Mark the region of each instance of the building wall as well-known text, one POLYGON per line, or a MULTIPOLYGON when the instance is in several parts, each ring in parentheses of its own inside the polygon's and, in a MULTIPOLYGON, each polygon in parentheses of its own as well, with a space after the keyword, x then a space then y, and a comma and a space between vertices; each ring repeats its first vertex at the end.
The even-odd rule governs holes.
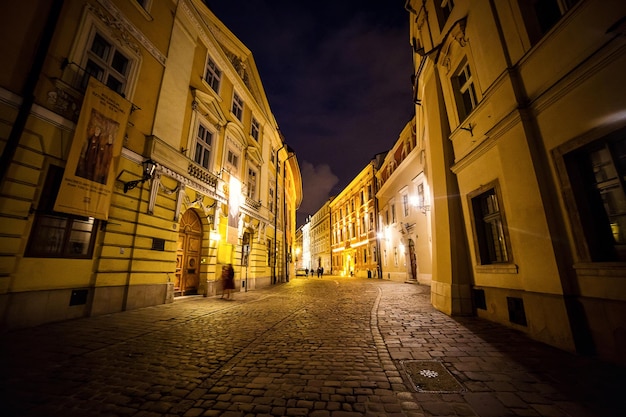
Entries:
POLYGON ((553 20, 536 18, 526 2, 458 1, 449 9, 435 1, 410 2, 411 36, 415 45, 416 79, 413 96, 417 99, 416 113, 425 112, 428 168, 432 173, 433 269, 432 298, 434 306, 448 313, 467 313, 466 303, 470 295, 471 309, 479 316, 524 331, 532 337, 563 349, 594 354, 623 363, 624 333, 623 321, 626 293, 619 283, 623 265, 620 208, 624 190, 621 184, 602 189, 607 179, 593 178, 592 167, 599 155, 619 156, 624 134, 624 90, 611 81, 626 69, 623 26, 618 21, 625 11, 623 2, 586 0, 574 2, 546 2, 557 6, 553 20), (460 211, 444 196, 458 188, 460 211), (450 268, 441 263, 453 257, 450 268))
POLYGON ((331 221, 332 263, 332 273, 340 276, 375 277, 380 277, 378 261, 377 231, 375 218, 376 214, 375 203, 375 181, 373 164, 368 164, 329 204, 331 221))
POLYGON ((326 202, 318 211, 311 216, 310 227, 311 262, 311 267, 316 270, 321 267, 325 274, 329 274, 332 269, 331 249, 330 240, 330 221, 329 202, 326 202))
POLYGON ((429 180, 426 176, 425 143, 421 137, 418 142, 417 133, 425 130, 417 124, 418 118, 414 118, 404 127, 394 145, 387 153, 382 164, 375 174, 378 182, 376 197, 378 201, 380 230, 379 237, 381 252, 383 278, 406 282, 416 282, 429 286, 432 279, 432 246, 429 180))
MULTIPOLYGON (((187 0, 179 2, 151 2, 146 11, 136 2, 117 1, 64 2, 52 33, 45 34, 51 45, 41 53, 45 60, 36 83, 31 85, 35 99, 32 109, 25 108, 19 93, 27 90, 26 79, 17 74, 27 74, 36 59, 23 57, 23 48, 32 49, 32 40, 42 38, 43 14, 33 13, 27 5, 12 4, 3 16, 3 28, 14 31, 20 43, 9 51, 7 63, 0 72, 1 146, 17 145, 2 179, 0 257, 0 307, 2 327, 11 328, 144 307, 174 301, 174 295, 193 294, 208 296, 219 294, 221 266, 232 262, 238 286, 242 291, 287 280, 295 231, 295 212, 302 198, 300 171, 293 153, 289 154, 269 108, 251 53, 200 1, 187 0), (79 84, 86 62, 96 32, 114 49, 128 59, 121 89, 132 107, 119 160, 115 161, 115 181, 107 217, 94 220, 93 253, 83 257, 28 255, 29 242, 40 233, 36 223, 51 213, 41 205, 50 199, 44 182, 55 165, 63 169, 68 157, 75 132, 84 92, 79 84), (208 165, 196 158, 200 123, 211 133, 208 165), (214 61, 221 75, 219 86, 211 86, 205 78, 208 57, 214 61), (187 267, 196 271, 197 282, 188 287, 176 286, 187 267), (156 162, 154 176, 142 182, 142 162, 149 160, 156 162), (243 110, 240 117, 232 112, 233 91, 243 100, 243 110), (185 249, 180 237, 195 233, 185 249), (20 111, 27 116, 23 129, 18 124, 20 111), (233 178, 242 184, 240 194, 233 187, 233 178), (198 219, 196 224, 186 224, 187 219, 198 219), (252 121, 258 127, 253 138, 252 121), (135 180, 136 187, 124 187, 135 180), (235 220, 229 225, 229 213, 235 220)), ((114 75, 113 66, 104 73, 114 75)))

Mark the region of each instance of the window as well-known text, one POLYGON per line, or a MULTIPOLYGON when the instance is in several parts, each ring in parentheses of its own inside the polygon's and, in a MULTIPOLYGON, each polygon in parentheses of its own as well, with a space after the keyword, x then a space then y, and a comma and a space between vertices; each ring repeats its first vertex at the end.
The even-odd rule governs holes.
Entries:
POLYGON ((455 75, 452 80, 453 87, 459 115, 459 122, 463 122, 466 118, 477 105, 477 98, 473 80, 469 65, 466 61, 464 61, 455 75))
POLYGON ((254 118, 252 118, 251 126, 251 130, 250 134, 257 142, 259 139, 259 133, 260 129, 259 122, 254 118))
POLYGON ((131 63, 128 57, 119 50, 110 42, 97 32, 94 32, 89 44, 85 59, 84 67, 86 75, 83 80, 83 88, 87 87, 88 80, 89 76, 93 76, 111 89, 123 96, 125 92, 131 63))
POLYGON ((145 12, 149 12, 150 11, 153 0, 134 0, 140 8, 141 7, 145 12))
POLYGON ((267 264, 268 266, 272 266, 273 264, 272 259, 273 261, 273 255, 274 251, 273 242, 271 238, 267 238, 267 264))
POLYGON ((392 219, 392 223, 396 223, 396 215, 395 204, 391 204, 391 211, 392 219))
POLYGON ((519 0, 518 4, 526 27, 531 44, 536 44, 561 18, 567 11, 576 4, 580 0, 519 0))
POLYGON ((402 196, 402 200, 404 217, 407 217, 409 214, 409 198, 408 194, 403 194, 402 196))
POLYGON ((214 61, 208 57, 206 66, 204 79, 215 92, 219 92, 220 85, 222 73, 217 66, 214 61))
POLYGON ((241 98, 237 93, 233 93, 233 101, 231 110, 238 120, 242 121, 243 113, 243 108, 244 104, 242 99, 241 98))
POLYGON ((210 169, 211 159, 211 153, 213 137, 213 133, 207 129, 203 124, 199 124, 195 141, 194 161, 201 166, 206 169, 210 169))
POLYGON ((98 221, 92 218, 70 215, 53 211, 54 203, 60 187, 64 169, 51 165, 48 171, 40 200, 26 251, 25 256, 30 257, 55 258, 91 258, 92 256, 98 221))
POLYGON ((229 149, 227 153, 227 161, 229 165, 233 168, 234 168, 235 172, 238 171, 238 160, 239 156, 230 149, 229 149))
POLYGON ((436 13, 440 29, 442 30, 450 15, 454 6, 454 0, 435 0, 436 8, 436 13))
POLYGON ((423 210, 425 206, 425 200, 424 185, 425 184, 421 183, 417 185, 417 199, 418 207, 423 210))
POLYGON ((270 212, 273 213, 274 211, 274 190, 273 188, 269 188, 269 198, 268 207, 270 212))
POLYGON ((257 177, 257 172, 249 167, 248 171, 247 186, 247 197, 251 199, 256 199, 257 177))
POLYGON ((580 220, 583 235, 582 240, 586 241, 591 261, 626 261, 626 196, 624 179, 626 178, 626 129, 622 129, 584 147, 576 150, 565 155, 565 161, 575 203, 577 209, 575 213, 580 220))
POLYGON ((477 246, 478 264, 485 265, 500 263, 508 263, 509 260, 507 239, 505 233, 505 227, 498 197, 495 186, 492 187, 471 198, 471 205, 473 213, 474 227, 475 237, 477 246))

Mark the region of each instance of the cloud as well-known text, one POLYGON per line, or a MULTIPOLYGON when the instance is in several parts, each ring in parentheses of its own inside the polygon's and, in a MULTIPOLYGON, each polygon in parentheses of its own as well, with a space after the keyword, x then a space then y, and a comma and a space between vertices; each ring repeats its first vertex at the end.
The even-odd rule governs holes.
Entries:
POLYGON ((298 218, 299 226, 301 213, 314 214, 326 201, 329 195, 340 191, 369 163, 372 157, 391 148, 414 112, 410 79, 413 68, 408 29, 409 15, 404 9, 404 0, 376 0, 352 1, 322 0, 313 3, 288 0, 211 0, 223 12, 218 14, 253 53, 272 110, 287 144, 296 151, 302 174, 304 195, 298 218))
POLYGON ((321 208, 331 195, 333 187, 338 183, 339 179, 332 171, 331 167, 326 164, 315 165, 304 160, 300 165, 301 173, 303 181, 303 192, 304 198, 298 212, 298 225, 302 224, 306 216, 315 214, 321 208))

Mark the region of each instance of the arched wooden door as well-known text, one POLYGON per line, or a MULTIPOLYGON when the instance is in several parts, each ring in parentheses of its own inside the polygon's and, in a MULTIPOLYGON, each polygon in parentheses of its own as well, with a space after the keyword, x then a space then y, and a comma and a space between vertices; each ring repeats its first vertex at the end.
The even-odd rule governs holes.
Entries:
POLYGON ((181 218, 179 232, 177 250, 177 259, 175 285, 174 290, 176 295, 182 295, 197 294, 199 284, 200 262, 200 253, 202 238, 202 226, 199 216, 192 210, 187 210, 181 218))
POLYGON ((408 241, 409 250, 410 268, 411 275, 410 279, 412 280, 416 280, 418 279, 417 274, 417 261, 416 257, 414 241, 410 238, 408 241))

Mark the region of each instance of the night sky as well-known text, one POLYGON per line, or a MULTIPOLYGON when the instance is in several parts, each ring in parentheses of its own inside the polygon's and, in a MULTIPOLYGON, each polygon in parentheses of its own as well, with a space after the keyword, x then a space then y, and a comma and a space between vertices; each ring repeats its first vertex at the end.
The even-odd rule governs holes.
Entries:
POLYGON ((413 113, 411 90, 412 57, 409 41, 409 15, 404 9, 405 0, 322 0, 312 1, 290 0, 206 0, 209 7, 252 52, 273 113, 286 142, 296 153, 303 179, 303 201, 298 212, 298 226, 309 215, 314 214, 330 196, 337 194, 366 166, 374 155, 391 148, 413 113))

